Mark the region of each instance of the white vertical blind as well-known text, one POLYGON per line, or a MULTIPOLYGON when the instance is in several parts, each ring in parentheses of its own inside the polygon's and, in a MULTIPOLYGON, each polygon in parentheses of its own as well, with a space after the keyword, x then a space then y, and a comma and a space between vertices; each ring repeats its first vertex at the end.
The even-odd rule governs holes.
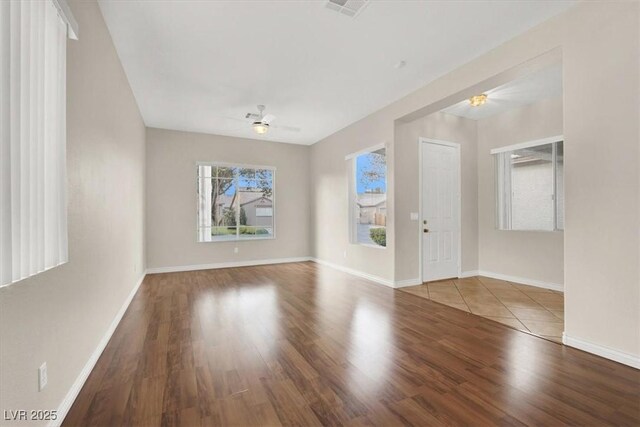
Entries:
POLYGON ((50 0, 44 1, 0 1, 0 244, 0 286, 7 285, 68 261, 66 206, 66 48, 67 26, 50 0))
POLYGON ((501 230, 511 230, 511 197, 512 193, 511 184, 511 152, 500 152, 495 154, 496 170, 496 201, 497 223, 497 228, 501 230))

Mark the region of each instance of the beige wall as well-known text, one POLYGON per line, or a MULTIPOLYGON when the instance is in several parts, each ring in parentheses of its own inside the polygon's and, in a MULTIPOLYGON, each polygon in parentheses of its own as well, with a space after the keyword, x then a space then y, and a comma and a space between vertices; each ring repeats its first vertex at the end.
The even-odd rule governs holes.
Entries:
POLYGON ((576 32, 578 36, 564 38, 564 77, 565 193, 565 291, 568 302, 565 307, 566 333, 570 336, 640 356, 640 149, 640 22, 640 2, 612 5, 610 10, 597 14, 584 14, 571 21, 568 32, 576 32))
POLYGON ((490 149, 563 134, 562 97, 545 100, 478 121, 478 193, 479 241, 479 270, 562 285, 564 281, 564 257, 563 232, 517 231, 502 231, 495 228, 496 211, 494 158, 490 153, 490 149))
POLYGON ((311 146, 310 152, 311 190, 311 201, 312 253, 314 257, 341 267, 357 270, 390 282, 394 281, 394 233, 393 142, 393 128, 385 125, 384 121, 379 122, 369 116, 365 121, 360 121, 324 140, 311 146), (382 248, 353 244, 349 240, 348 209, 348 176, 350 169, 344 156, 382 143, 386 143, 387 173, 387 229, 386 248, 382 248))
MULTIPOLYGON (((639 2, 584 2, 564 13, 544 23, 388 106, 318 142, 312 148, 311 168, 316 189, 312 192, 313 253, 320 258, 371 274, 393 279, 395 258, 405 255, 401 252, 395 255, 395 230, 407 230, 415 227, 409 217, 410 207, 390 205, 388 222, 389 234, 387 251, 352 247, 344 259, 341 251, 347 247, 345 154, 384 141, 389 145, 389 152, 398 158, 407 158, 406 150, 415 150, 412 146, 394 141, 394 126, 397 120, 434 112, 471 94, 470 88, 486 90, 496 85, 481 87, 502 73, 557 48, 562 49, 564 81, 565 191, 565 267, 566 333, 571 337, 640 357, 640 271, 639 204, 640 200, 639 111, 639 2), (331 237, 326 234, 329 229, 335 230, 331 237)), ((390 164, 390 199, 412 183, 395 178, 394 170, 405 166, 390 164)))
POLYGON ((178 267, 183 266, 284 258, 308 257, 310 253, 309 240, 309 148, 305 146, 221 136, 156 129, 147 129, 147 208, 146 223, 147 263, 149 268, 178 267), (276 166, 275 197, 275 211, 276 239, 266 240, 198 243, 196 237, 197 212, 196 175, 196 165, 197 161, 211 161, 270 166, 276 166), (237 246, 239 253, 233 253, 237 246))
POLYGON ((476 121, 438 112, 408 123, 400 123, 396 126, 395 143, 403 145, 404 149, 396 151, 396 182, 403 182, 402 191, 398 190, 396 194, 396 217, 405 219, 396 223, 396 240, 395 267, 396 280, 406 280, 419 278, 419 247, 421 235, 418 221, 405 221, 410 218, 410 212, 419 212, 419 159, 420 155, 418 140, 421 137, 460 143, 461 181, 461 237, 462 241, 461 264, 463 272, 478 269, 478 196, 477 173, 477 128, 476 121))
MULTIPOLYGON (((149 163, 148 211, 159 214, 148 218, 147 248, 150 267, 233 261, 243 259, 303 256, 307 254, 389 280, 413 278, 415 267, 401 257, 416 257, 411 248, 396 248, 396 233, 416 229, 408 214, 416 209, 412 197, 401 197, 395 207, 395 196, 418 183, 412 173, 395 173, 411 159, 416 145, 395 138, 396 121, 448 98, 447 104, 464 91, 559 46, 563 53, 566 217, 564 274, 566 309, 566 333, 571 337, 640 357, 640 211, 640 129, 639 3, 635 2, 585 2, 570 11, 535 28, 390 105, 336 133, 309 148, 178 132, 149 130, 147 159, 149 163), (232 254, 233 243, 195 244, 195 193, 183 188, 195 188, 195 161, 206 155, 214 160, 277 165, 278 241, 239 242, 239 257, 232 254), (387 250, 348 244, 345 154, 386 141, 389 165, 387 250), (280 203, 285 192, 301 197, 280 203), (288 190, 280 185, 296 180, 288 190), (301 178, 309 173, 313 185, 301 178)), ((72 8, 81 27, 81 41, 69 42, 68 67, 68 138, 70 263, 0 290, 0 319, 1 357, 0 409, 57 408, 144 269, 144 223, 145 129, 96 3, 72 1, 72 8), (49 384, 43 392, 37 392, 37 367, 46 360, 49 367, 49 384)))
POLYGON ((68 40, 67 103, 67 131, 69 263, 0 290, 0 411, 22 409, 57 409, 105 333, 125 300, 141 277, 145 268, 144 255, 144 210, 145 128, 134 99, 98 7, 95 2, 71 1, 71 7, 80 27, 80 41, 68 40), (38 392, 37 369, 46 360, 48 367, 48 384, 42 392, 38 392))

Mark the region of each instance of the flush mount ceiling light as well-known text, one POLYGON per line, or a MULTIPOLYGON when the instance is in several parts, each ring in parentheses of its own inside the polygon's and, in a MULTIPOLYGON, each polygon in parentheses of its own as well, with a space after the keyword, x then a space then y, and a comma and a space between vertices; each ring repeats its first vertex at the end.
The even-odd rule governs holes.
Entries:
POLYGON ((479 94, 481 95, 476 95, 471 97, 469 100, 471 106, 476 107, 480 106, 486 103, 487 99, 488 98, 486 94, 479 94))

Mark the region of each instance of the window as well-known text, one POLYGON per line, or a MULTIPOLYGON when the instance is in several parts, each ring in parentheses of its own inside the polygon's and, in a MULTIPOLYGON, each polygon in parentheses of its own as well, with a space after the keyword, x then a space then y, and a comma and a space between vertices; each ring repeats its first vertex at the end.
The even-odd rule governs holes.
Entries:
POLYGON ((496 160, 497 226, 499 230, 522 230, 545 231, 563 230, 564 226, 564 192, 563 169, 563 144, 562 137, 554 137, 543 140, 530 142, 492 150, 496 160))
POLYGON ((42 1, 0 2, 0 286, 8 285, 64 263, 68 262, 66 176, 66 53, 67 37, 77 33, 77 26, 64 0, 42 1))
POLYGON ((378 146, 346 157, 350 164, 351 175, 350 190, 350 225, 351 243, 369 245, 376 247, 386 247, 386 226, 387 190, 386 175, 387 171, 386 158, 386 150, 384 146, 378 146))
POLYGON ((207 164, 201 163, 197 165, 198 181, 198 242, 205 242, 263 239, 274 238, 274 188, 275 168, 215 163, 207 164))

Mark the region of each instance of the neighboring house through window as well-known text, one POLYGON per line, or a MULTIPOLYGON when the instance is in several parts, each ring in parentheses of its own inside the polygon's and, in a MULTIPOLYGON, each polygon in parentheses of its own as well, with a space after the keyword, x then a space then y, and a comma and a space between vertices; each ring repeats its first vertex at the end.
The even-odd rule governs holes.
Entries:
POLYGON ((347 156, 347 160, 350 164, 351 175, 349 189, 350 232, 352 243, 382 247, 386 247, 386 211, 387 207, 386 158, 386 151, 384 144, 347 156))
POLYGON ((224 163, 199 163, 198 167, 198 242, 205 242, 275 238, 274 205, 274 189, 275 169, 270 167, 222 164, 224 163))

